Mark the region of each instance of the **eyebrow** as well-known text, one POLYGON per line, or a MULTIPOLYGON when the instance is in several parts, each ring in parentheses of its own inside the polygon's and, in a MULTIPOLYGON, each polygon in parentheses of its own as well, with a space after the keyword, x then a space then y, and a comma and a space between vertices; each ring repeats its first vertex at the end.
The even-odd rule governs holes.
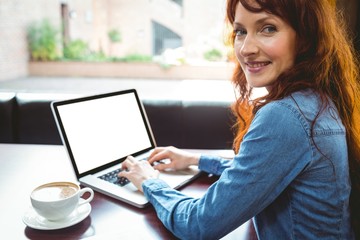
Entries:
MULTIPOLYGON (((256 26, 257 25, 260 25, 264 23, 265 22, 270 19, 274 19, 274 17, 270 16, 267 16, 260 18, 255 21, 256 26)), ((239 27, 244 27, 244 25, 243 24, 236 21, 234 21, 233 25, 238 27, 241 26, 239 27)))

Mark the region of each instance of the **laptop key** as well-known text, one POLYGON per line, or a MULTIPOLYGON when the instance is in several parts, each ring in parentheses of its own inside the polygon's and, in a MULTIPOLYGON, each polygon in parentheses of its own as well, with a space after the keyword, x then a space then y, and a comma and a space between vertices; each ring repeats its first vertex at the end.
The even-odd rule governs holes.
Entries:
POLYGON ((118 178, 118 181, 117 185, 124 186, 130 182, 127 178, 123 177, 119 177, 121 178, 118 178))
POLYGON ((130 182, 127 178, 123 177, 118 177, 118 173, 122 170, 120 168, 109 173, 103 175, 99 177, 101 179, 109 182, 120 186, 124 186, 130 182))

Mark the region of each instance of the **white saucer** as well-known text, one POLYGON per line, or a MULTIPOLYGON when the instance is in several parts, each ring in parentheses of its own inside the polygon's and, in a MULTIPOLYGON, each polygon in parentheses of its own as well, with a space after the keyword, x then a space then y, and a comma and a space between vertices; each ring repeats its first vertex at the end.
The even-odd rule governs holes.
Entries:
POLYGON ((24 215, 22 221, 29 227, 40 230, 53 230, 60 229, 72 226, 82 221, 83 220, 90 214, 91 210, 91 204, 87 203, 80 206, 71 213, 68 217, 63 220, 59 221, 50 221, 38 215, 36 211, 31 207, 29 209, 24 215))

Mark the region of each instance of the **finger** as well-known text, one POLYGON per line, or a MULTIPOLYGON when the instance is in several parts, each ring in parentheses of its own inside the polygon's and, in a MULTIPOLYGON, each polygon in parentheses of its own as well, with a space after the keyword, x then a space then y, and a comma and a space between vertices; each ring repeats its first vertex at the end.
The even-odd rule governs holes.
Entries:
POLYGON ((133 156, 129 156, 125 159, 133 163, 135 163, 137 161, 133 156))
POLYGON ((169 164, 159 164, 155 166, 154 165, 154 169, 161 171, 165 170, 166 169, 173 168, 173 167, 172 163, 167 163, 169 164))
POLYGON ((131 159, 128 158, 122 162, 121 167, 123 170, 128 169, 130 169, 134 164, 131 159))
POLYGON ((127 177, 131 174, 129 172, 125 171, 121 171, 118 173, 118 177, 122 177, 129 178, 127 177))
POLYGON ((161 150, 163 151, 159 152, 151 157, 148 158, 148 162, 151 164, 154 164, 152 163, 157 162, 164 159, 169 158, 169 152, 165 150, 161 150))
POLYGON ((164 149, 164 147, 156 147, 151 153, 148 158, 149 160, 151 158, 159 152, 163 151, 164 149))

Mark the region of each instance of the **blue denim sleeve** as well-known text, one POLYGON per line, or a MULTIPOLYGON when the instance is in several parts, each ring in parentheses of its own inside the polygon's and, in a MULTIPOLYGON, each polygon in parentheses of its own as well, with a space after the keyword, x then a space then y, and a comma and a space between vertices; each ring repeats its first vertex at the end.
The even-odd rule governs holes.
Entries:
POLYGON ((267 104, 256 115, 241 145, 240 152, 235 157, 230 167, 225 168, 221 161, 205 157, 201 159, 200 166, 202 170, 221 175, 218 181, 209 187, 204 196, 198 199, 192 198, 172 189, 164 182, 158 179, 148 180, 143 183, 144 194, 154 206, 159 218, 168 229, 181 239, 219 239, 238 227, 257 214, 274 201, 307 164, 311 156, 311 147, 305 130, 295 113, 285 106, 277 104, 267 104))
POLYGON ((202 171, 219 176, 226 168, 230 167, 233 161, 231 160, 222 158, 217 156, 205 155, 201 155, 199 162, 199 169, 202 171))

